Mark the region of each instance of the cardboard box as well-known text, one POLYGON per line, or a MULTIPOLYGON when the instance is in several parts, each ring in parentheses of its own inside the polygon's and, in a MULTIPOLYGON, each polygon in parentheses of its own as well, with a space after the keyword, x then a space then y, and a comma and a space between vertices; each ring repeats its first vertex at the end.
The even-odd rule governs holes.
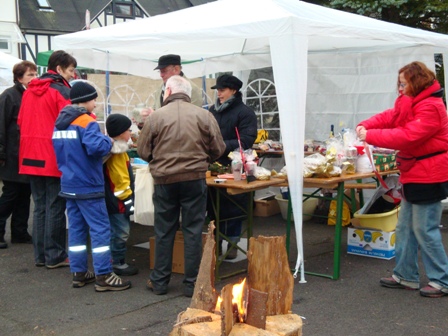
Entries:
POLYGON ((262 217, 268 217, 280 213, 280 208, 278 203, 276 199, 275 199, 273 195, 272 198, 266 199, 255 200, 255 206, 253 215, 255 216, 262 217))
POLYGON ((376 170, 380 172, 388 171, 391 170, 396 169, 396 162, 394 161, 392 162, 391 162, 380 164, 375 164, 376 170))
MULTIPOLYGON (((183 236, 182 231, 177 231, 176 233, 173 250, 172 267, 172 272, 175 273, 184 274, 184 240, 183 236)), ((154 269, 155 251, 155 237, 149 237, 150 251, 150 269, 154 269)), ((202 247, 204 247, 205 242, 207 233, 202 233, 202 247)))
POLYGON ((382 154, 374 153, 372 154, 373 156, 374 164, 377 165, 383 164, 386 163, 395 162, 396 160, 396 155, 394 154, 382 154))
POLYGON ((389 260, 395 257, 395 231, 387 232, 376 230, 365 229, 350 227, 348 227, 348 236, 347 240, 348 244, 346 253, 370 257, 389 260))

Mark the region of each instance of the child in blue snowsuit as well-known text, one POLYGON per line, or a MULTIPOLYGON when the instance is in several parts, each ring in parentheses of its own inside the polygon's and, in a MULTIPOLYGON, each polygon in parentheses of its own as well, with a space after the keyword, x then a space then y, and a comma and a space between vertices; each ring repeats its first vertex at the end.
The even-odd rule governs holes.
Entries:
POLYGON ((101 133, 99 126, 92 112, 96 106, 97 93, 94 87, 86 82, 81 81, 74 84, 70 93, 72 105, 68 105, 62 109, 56 121, 53 136, 53 142, 59 170, 62 171, 60 196, 66 198, 67 213, 69 221, 69 251, 70 267, 73 274, 73 287, 78 288, 95 281, 95 290, 100 292, 111 290, 115 291, 128 289, 132 284, 128 281, 124 281, 113 272, 111 260, 110 243, 110 226, 104 196, 104 181, 102 165, 102 158, 110 152, 113 140, 101 133), (88 270, 88 264, 87 238, 90 231, 94 274, 88 270))

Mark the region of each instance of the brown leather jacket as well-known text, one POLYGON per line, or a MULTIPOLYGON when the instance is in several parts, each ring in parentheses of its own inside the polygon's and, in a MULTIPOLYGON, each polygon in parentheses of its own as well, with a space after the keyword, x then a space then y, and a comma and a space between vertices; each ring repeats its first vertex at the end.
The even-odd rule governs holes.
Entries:
POLYGON ((167 184, 200 179, 204 178, 209 165, 222 155, 225 149, 225 145, 218 125, 214 116, 208 111, 191 104, 188 96, 182 93, 174 93, 164 101, 164 106, 152 113, 146 121, 138 139, 137 152, 142 159, 148 161, 150 170, 155 184, 167 184))

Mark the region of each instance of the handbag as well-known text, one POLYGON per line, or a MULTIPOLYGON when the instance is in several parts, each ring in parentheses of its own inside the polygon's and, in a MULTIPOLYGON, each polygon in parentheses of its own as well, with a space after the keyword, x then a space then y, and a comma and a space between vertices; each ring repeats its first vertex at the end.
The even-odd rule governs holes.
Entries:
POLYGON ((140 168, 136 170, 135 187, 134 191, 135 195, 134 204, 134 222, 138 223, 143 225, 154 226, 154 206, 153 202, 154 184, 153 178, 150 173, 149 168, 140 168))
POLYGON ((396 158, 396 165, 399 171, 400 170, 402 172, 406 172, 410 170, 413 166, 417 160, 417 157, 411 156, 407 157, 397 153, 396 158))
POLYGON ((437 152, 436 152, 417 157, 409 156, 404 156, 398 152, 396 156, 396 164, 398 169, 402 172, 406 172, 410 170, 412 168, 416 161, 422 160, 431 157, 441 154, 446 153, 446 151, 439 151, 437 152))

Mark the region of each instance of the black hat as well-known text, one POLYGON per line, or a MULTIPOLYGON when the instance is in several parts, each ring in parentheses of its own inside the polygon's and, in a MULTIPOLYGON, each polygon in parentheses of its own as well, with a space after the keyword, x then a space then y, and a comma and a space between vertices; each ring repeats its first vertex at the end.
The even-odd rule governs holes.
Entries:
POLYGON ((106 123, 106 128, 108 135, 112 138, 116 137, 125 132, 125 131, 130 129, 132 123, 130 119, 126 116, 119 113, 114 113, 116 114, 112 114, 107 118, 106 123))
POLYGON ((243 83, 236 77, 231 75, 227 75, 225 74, 218 77, 215 85, 210 88, 213 89, 219 89, 228 88, 233 89, 239 91, 241 88, 243 83))
POLYGON ((82 103, 83 102, 87 102, 94 99, 98 97, 98 95, 95 88, 91 85, 84 81, 77 81, 72 87, 70 91, 70 99, 72 104, 82 103))
POLYGON ((160 57, 158 61, 158 66, 153 70, 162 69, 170 65, 181 65, 181 58, 179 55, 169 54, 168 55, 164 55, 160 57))

